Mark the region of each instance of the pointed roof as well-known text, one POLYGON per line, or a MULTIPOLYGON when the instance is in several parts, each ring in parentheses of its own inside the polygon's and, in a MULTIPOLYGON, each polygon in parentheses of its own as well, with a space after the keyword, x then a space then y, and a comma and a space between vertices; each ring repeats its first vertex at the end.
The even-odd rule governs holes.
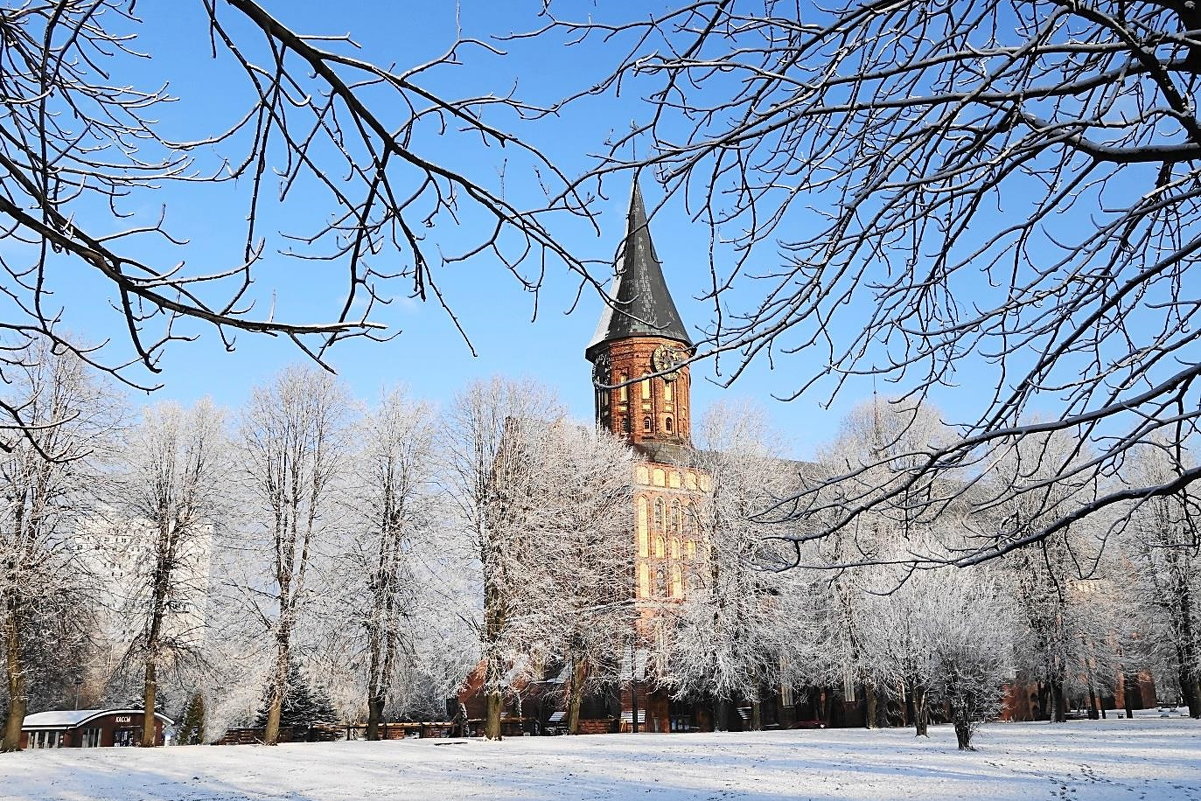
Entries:
POLYGON ((661 266, 651 238, 645 206, 639 186, 635 179, 628 215, 627 232, 617 256, 617 272, 611 293, 615 304, 605 306, 597 329, 586 350, 586 358, 593 360, 597 347, 609 341, 642 336, 656 336, 676 340, 688 346, 692 344, 665 282, 661 266))

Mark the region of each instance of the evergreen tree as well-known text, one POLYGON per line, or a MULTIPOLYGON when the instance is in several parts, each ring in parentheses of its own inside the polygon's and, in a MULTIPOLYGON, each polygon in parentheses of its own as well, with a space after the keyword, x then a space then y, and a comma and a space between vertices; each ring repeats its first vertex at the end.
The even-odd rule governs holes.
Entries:
POLYGON ((177 742, 181 745, 191 745, 202 744, 204 740, 205 720, 205 706, 203 696, 198 692, 192 695, 188 703, 183 710, 177 734, 177 742))
MULTIPOLYGON (((328 694, 320 687, 311 687, 302 673, 298 662, 290 657, 280 716, 280 727, 292 727, 294 740, 333 739, 313 730, 314 726, 321 724, 334 724, 338 719, 328 694)), ((265 728, 273 689, 269 682, 265 690, 263 700, 256 718, 255 727, 265 728)))

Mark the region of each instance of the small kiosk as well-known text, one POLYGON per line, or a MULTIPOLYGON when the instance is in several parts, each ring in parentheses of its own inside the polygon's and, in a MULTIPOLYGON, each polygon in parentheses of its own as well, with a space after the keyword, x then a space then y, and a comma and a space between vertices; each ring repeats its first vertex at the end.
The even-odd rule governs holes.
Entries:
MULTIPOLYGON (((51 748, 83 748, 139 745, 142 737, 144 715, 142 710, 129 709, 51 711, 32 714, 25 717, 22 727, 21 747, 30 749, 51 748)), ((156 744, 164 744, 164 727, 171 725, 172 720, 156 712, 154 721, 156 744)))

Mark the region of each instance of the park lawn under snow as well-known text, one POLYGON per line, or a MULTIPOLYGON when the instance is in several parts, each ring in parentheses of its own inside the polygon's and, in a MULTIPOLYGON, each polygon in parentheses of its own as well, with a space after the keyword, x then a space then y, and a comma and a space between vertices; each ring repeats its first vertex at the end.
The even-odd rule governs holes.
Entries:
POLYGON ((0 756, 0 798, 34 801, 109 799, 128 801, 346 801, 413 799, 653 799, 659 801, 738 799, 833 799, 856 801, 883 799, 1070 799, 1074 801, 1201 800, 1201 723, 1183 718, 1135 720, 1080 721, 1063 724, 994 724, 981 729, 976 753, 958 752, 949 726, 932 727, 930 739, 915 739, 908 730, 867 731, 854 729, 745 733, 511 738, 503 742, 427 740, 283 745, 275 748, 244 746, 35 751, 0 756))

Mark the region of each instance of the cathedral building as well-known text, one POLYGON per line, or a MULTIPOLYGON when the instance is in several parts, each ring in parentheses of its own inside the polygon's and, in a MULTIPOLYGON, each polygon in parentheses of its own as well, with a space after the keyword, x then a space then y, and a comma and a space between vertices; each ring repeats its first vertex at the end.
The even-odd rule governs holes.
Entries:
POLYGON ((684 730, 706 725, 704 710, 671 699, 667 689, 652 686, 653 665, 647 665, 646 655, 655 651, 665 608, 677 603, 704 581, 707 548, 696 521, 698 508, 711 489, 709 476, 697 466, 691 438, 692 422, 690 361, 696 350, 669 292, 651 234, 643 198, 635 183, 628 212, 627 229, 619 254, 611 305, 606 306, 584 356, 592 365, 597 425, 626 440, 638 454, 634 477, 635 494, 631 528, 634 541, 634 598, 640 647, 628 660, 627 678, 619 694, 625 727, 659 731, 684 730))
POLYGON ((627 231, 619 257, 619 266, 612 293, 613 304, 606 307, 584 356, 592 363, 597 425, 627 440, 641 457, 635 469, 636 492, 633 527, 636 544, 635 581, 636 600, 648 619, 653 615, 655 604, 684 597, 688 584, 695 581, 704 550, 698 540, 694 509, 699 496, 709 490, 708 477, 692 466, 690 371, 688 363, 695 349, 669 292, 650 233, 644 202, 638 186, 634 185, 629 212, 627 231))

